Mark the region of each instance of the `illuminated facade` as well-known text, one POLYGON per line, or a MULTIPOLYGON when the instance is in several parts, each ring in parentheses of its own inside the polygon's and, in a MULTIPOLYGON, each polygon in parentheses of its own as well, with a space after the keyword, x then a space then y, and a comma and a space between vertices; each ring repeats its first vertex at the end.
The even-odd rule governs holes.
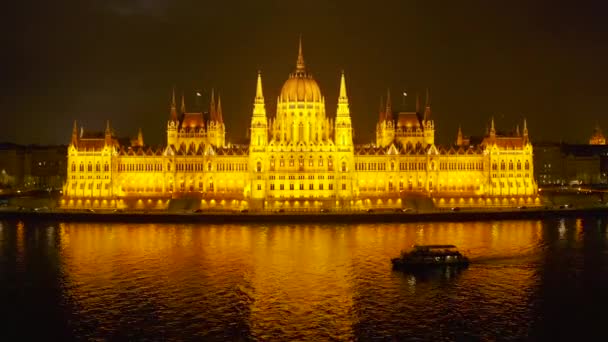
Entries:
POLYGON ((183 97, 179 113, 173 93, 167 129, 167 144, 163 147, 153 148, 145 145, 141 134, 129 144, 123 144, 113 135, 109 122, 104 133, 94 135, 79 133, 75 123, 68 151, 68 177, 64 189, 63 206, 129 206, 131 202, 138 201, 140 206, 166 208, 169 199, 186 198, 200 199, 200 208, 312 210, 322 208, 346 208, 355 209, 404 207, 408 198, 425 198, 438 206, 507 206, 524 203, 537 204, 537 187, 533 177, 532 150, 525 121, 522 134, 503 136, 496 132, 493 120, 491 128, 481 143, 474 146, 460 135, 457 144, 449 147, 436 146, 434 142, 434 127, 428 95, 424 109, 418 103, 416 112, 392 113, 390 93, 380 110, 375 143, 355 146, 345 76, 341 74, 336 115, 331 118, 326 112, 325 99, 317 83, 306 68, 300 44, 296 68, 285 83, 278 98, 276 115, 270 118, 266 112, 261 76, 258 72, 250 131, 250 145, 227 145, 220 101, 212 96, 209 118, 200 113, 187 113, 183 97))

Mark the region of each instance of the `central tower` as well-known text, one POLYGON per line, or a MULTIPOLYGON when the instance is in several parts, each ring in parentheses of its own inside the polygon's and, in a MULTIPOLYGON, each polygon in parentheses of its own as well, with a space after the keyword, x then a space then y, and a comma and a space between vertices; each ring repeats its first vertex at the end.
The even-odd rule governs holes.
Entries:
POLYGON ((295 71, 290 74, 288 79, 284 84, 277 100, 277 113, 271 127, 272 133, 271 140, 277 143, 290 144, 296 145, 301 143, 308 145, 332 140, 333 126, 331 121, 326 117, 325 106, 325 100, 316 81, 306 69, 302 49, 302 44, 300 38, 296 67, 295 71))

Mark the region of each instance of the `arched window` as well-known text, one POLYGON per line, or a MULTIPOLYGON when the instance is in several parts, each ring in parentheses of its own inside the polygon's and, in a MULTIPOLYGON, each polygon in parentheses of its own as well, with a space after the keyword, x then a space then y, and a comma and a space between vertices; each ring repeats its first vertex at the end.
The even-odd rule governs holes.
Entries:
POLYGON ((93 163, 89 162, 87 167, 87 171, 90 172, 92 172, 92 164, 93 163))
POLYGON ((341 170, 342 172, 346 172, 346 162, 343 161, 341 165, 341 170))
POLYGON ((517 163, 517 169, 518 171, 521 170, 521 161, 518 160, 517 163))
POLYGON ((513 170, 513 162, 511 161, 509 161, 509 170, 513 170))
POLYGON ((497 165, 494 161, 494 163, 492 163, 492 170, 497 170, 497 165))
POLYGON ((530 166, 529 163, 530 162, 526 160, 525 163, 525 170, 529 170, 530 166))
POLYGON ((76 166, 75 163, 72 163, 71 170, 73 172, 77 171, 76 170, 76 166))
POLYGON ((84 172, 84 165, 81 161, 79 168, 79 171, 82 172, 84 172))
POLYGON ((109 164, 106 162, 104 165, 104 171, 107 172, 109 171, 109 164))
POLYGON ((501 170, 505 170, 506 166, 505 162, 503 161, 501 161, 501 170))
POLYGON ((98 161, 95 167, 95 170, 96 172, 100 172, 101 170, 100 164, 98 161))
POLYGON ((394 171, 395 167, 395 164, 392 160, 390 165, 391 171, 394 171))
POLYGON ((256 170, 257 172, 261 172, 262 170, 262 165, 260 161, 259 160, 256 164, 256 170))

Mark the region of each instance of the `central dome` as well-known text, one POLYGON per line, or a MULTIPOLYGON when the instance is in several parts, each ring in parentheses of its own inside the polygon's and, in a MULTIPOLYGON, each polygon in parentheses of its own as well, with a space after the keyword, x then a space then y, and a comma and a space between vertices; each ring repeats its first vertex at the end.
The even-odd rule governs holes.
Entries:
POLYGON ((310 102, 322 102, 322 97, 320 89, 317 83, 310 74, 306 73, 302 50, 301 42, 300 40, 296 71, 290 74, 288 79, 283 85, 279 99, 282 102, 301 102, 305 101, 310 102))

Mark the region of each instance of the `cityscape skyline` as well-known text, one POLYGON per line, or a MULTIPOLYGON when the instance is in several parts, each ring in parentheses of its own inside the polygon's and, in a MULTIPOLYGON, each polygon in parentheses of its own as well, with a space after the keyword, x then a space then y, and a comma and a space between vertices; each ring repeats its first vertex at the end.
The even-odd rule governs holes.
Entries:
MULTIPOLYGON (((211 88, 221 93, 229 141, 238 141, 246 135, 248 116, 252 107, 250 85, 258 69, 263 71, 268 99, 277 97, 290 61, 294 58, 294 40, 302 34, 310 61, 328 103, 336 103, 339 73, 343 70, 349 75, 351 108, 356 138, 359 143, 372 142, 373 136, 367 128, 375 122, 380 97, 390 88, 393 93, 395 110, 403 103, 398 94, 407 89, 409 106, 413 107, 417 90, 422 96, 426 88, 430 88, 435 117, 441 124, 437 131, 438 141, 443 144, 454 142, 459 124, 465 135, 483 131, 493 115, 499 128, 513 127, 526 117, 535 141, 587 141, 595 125, 607 126, 602 114, 606 98, 600 82, 608 74, 603 62, 608 56, 608 46, 601 38, 607 30, 594 3, 575 6, 549 2, 490 4, 475 1, 460 5, 389 1, 375 7, 308 2, 296 10, 290 4, 262 3, 252 7, 245 2, 238 5, 248 16, 232 11, 224 4, 195 4, 183 1, 131 1, 102 3, 90 1, 75 4, 67 1, 51 5, 39 4, 35 10, 25 4, 13 4, 15 16, 6 22, 13 27, 7 48, 16 53, 1 57, 10 70, 2 81, 4 110, 11 115, 11 123, 0 128, 3 140, 18 143, 64 144, 73 120, 78 119, 89 129, 103 129, 107 118, 119 134, 134 136, 141 127, 147 142, 159 145, 164 139, 160 123, 165 118, 172 86, 189 93, 192 106, 194 90, 202 90, 203 101, 207 102, 211 88), (59 23, 51 22, 46 11, 70 18, 59 23), (32 25, 27 27, 17 24, 27 18, 32 25), (576 120, 554 120, 575 114, 576 120)), ((335 116, 335 108, 328 106, 328 115, 335 116)), ((271 103, 267 111, 276 112, 271 103)))

